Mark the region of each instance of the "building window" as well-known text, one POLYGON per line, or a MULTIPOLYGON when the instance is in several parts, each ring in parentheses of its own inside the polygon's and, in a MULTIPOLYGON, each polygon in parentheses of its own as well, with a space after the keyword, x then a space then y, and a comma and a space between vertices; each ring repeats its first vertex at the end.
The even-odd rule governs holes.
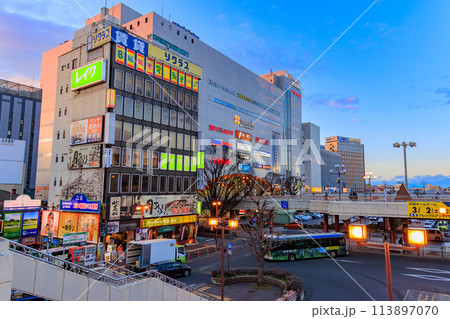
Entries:
POLYGON ((11 130, 8 130, 7 133, 7 137, 10 138, 11 136, 11 130))
POLYGON ((62 154, 61 157, 61 162, 64 162, 64 154, 62 154))
POLYGON ((175 189, 175 177, 173 176, 169 176, 168 179, 168 193, 174 193, 175 189))
POLYGON ((169 125, 169 110, 167 108, 163 108, 162 111, 162 117, 161 124, 165 125, 169 125))
POLYGON ((58 161, 58 154, 56 154, 55 159, 55 163, 59 162, 58 161))
POLYGON ((170 126, 175 127, 177 126, 177 111, 173 110, 170 110, 170 126))
POLYGON ((149 175, 142 175, 141 192, 144 193, 148 193, 149 191, 149 175))
POLYGON ((161 99, 161 86, 157 83, 155 83, 154 90, 154 99, 160 101, 161 99))
POLYGON ((185 136, 184 134, 184 150, 190 151, 191 149, 191 136, 186 134, 185 136))
POLYGON ((145 21, 146 24, 148 22, 148 18, 146 16, 145 21))
POLYGON ((187 130, 191 130, 191 116, 188 114, 186 114, 185 119, 185 129, 187 130))
POLYGON ((129 174, 121 174, 121 193, 127 193, 129 192, 130 176, 129 174))
POLYGON ((63 92, 63 86, 61 86, 60 90, 60 94, 64 93, 63 92))
POLYGON ((143 78, 139 77, 136 77, 136 89, 135 93, 141 95, 143 95, 144 91, 144 82, 143 78))
POLYGON ((126 96, 124 106, 124 116, 133 117, 133 100, 131 98, 127 98, 126 96))
POLYGON ((122 130, 122 122, 120 121, 115 121, 115 140, 119 140, 119 141, 121 140, 122 130))
POLYGON ((182 111, 178 112, 178 116, 177 127, 183 129, 184 129, 185 115, 182 111))
POLYGON ((142 101, 136 100, 135 103, 134 118, 138 119, 142 119, 143 117, 143 103, 142 101))
POLYGON ((69 90, 68 84, 66 84, 66 93, 68 93, 68 88, 69 90))
POLYGON ((180 150, 183 150, 183 142, 184 138, 182 133, 177 133, 177 146, 176 148, 180 150))
POLYGON ((158 176, 152 176, 151 189, 151 193, 157 193, 158 191, 158 176))
POLYGON ((133 167, 136 168, 140 168, 141 166, 141 150, 135 149, 133 151, 133 167))
POLYGON ((59 109, 58 116, 61 117, 62 111, 60 107, 59 109))
POLYGON ((131 167, 131 149, 127 148, 124 148, 122 151, 122 167, 131 167))
POLYGON ((63 131, 63 139, 65 139, 66 135, 66 133, 64 129, 63 131))
POLYGON ((161 137, 160 129, 154 128, 153 129, 152 139, 152 143, 154 146, 158 146, 162 145, 160 143, 160 135, 161 137))
POLYGON ((152 119, 152 105, 148 103, 145 103, 144 106, 144 120, 149 121, 153 120, 152 119))
POLYGON ((119 95, 116 95, 115 107, 114 107, 113 111, 115 114, 122 115, 123 113, 123 97, 119 95))
POLYGON ((122 137, 123 135, 123 141, 131 141, 132 135, 133 124, 132 123, 124 122, 123 125, 123 132, 122 137))
POLYGON ((169 88, 166 86, 163 87, 163 93, 162 91, 163 97, 163 102, 168 103, 169 103, 169 88))
POLYGON ((126 73, 125 90, 132 93, 134 92, 134 75, 129 73, 126 73))
POLYGON ((172 31, 172 25, 169 25, 169 30, 172 31))
POLYGON ((62 177, 60 177, 59 186, 62 186, 62 177))
POLYGON ((198 100, 197 96, 192 96, 192 110, 194 111, 198 111, 198 100))
POLYGON ((167 191, 167 176, 160 176, 159 191, 161 193, 166 193, 167 191))
POLYGON ((124 72, 120 70, 116 69, 115 68, 114 86, 115 88, 123 90, 124 76, 124 72))
POLYGON ((54 184, 55 187, 57 185, 57 181, 55 176, 54 181, 53 185, 54 184))
POLYGON ((145 80, 145 97, 152 98, 153 92, 153 82, 149 80, 145 80))
POLYGON ((119 147, 112 147, 112 166, 120 166, 120 162, 121 148, 119 147))
POLYGON ((153 122, 158 124, 161 123, 161 107, 156 105, 154 105, 153 108, 153 122))
POLYGON ((65 107, 64 111, 64 115, 67 115, 67 107, 65 107))
POLYGON ((142 162, 142 166, 145 170, 146 169, 149 167, 149 151, 145 150, 143 150, 142 162))
POLYGON ((189 182, 189 177, 185 177, 183 178, 184 180, 184 186, 183 191, 184 193, 189 192, 190 185, 189 182))
POLYGON ((159 153, 157 152, 153 152, 152 155, 152 168, 154 169, 158 169, 159 167, 159 153))
POLYGON ((175 149, 176 147, 176 133, 171 131, 169 131, 169 148, 175 149))
POLYGON ((194 43, 194 39, 192 37, 191 42, 193 45, 194 43))
POLYGON ((192 129, 193 131, 197 131, 198 129, 198 117, 196 116, 192 116, 192 129))
POLYGON ((146 145, 152 145, 152 128, 150 127, 144 126, 143 133, 143 144, 146 145))
POLYGON ((140 26, 140 21, 137 21, 137 26, 140 26))
POLYGON ((21 130, 19 133, 19 139, 22 139, 23 135, 23 133, 21 130))
POLYGON ((182 92, 178 92, 178 106, 180 107, 184 107, 184 93, 182 92))
POLYGON ((177 105, 177 90, 176 90, 172 88, 171 90, 171 94, 170 103, 172 105, 177 105))
POLYGON ((109 185, 109 192, 112 193, 118 193, 119 191, 119 174, 110 174, 109 185))
POLYGON ((185 105, 186 109, 191 110, 191 95, 187 94, 186 93, 185 105))
POLYGON ((177 31, 177 35, 180 35, 180 31, 178 29, 177 31))
POLYGON ((72 69, 74 69, 78 67, 78 62, 77 58, 76 58, 72 60, 72 69))
POLYGON ((190 180, 190 185, 191 189, 190 192, 192 193, 196 193, 196 177, 191 177, 190 180))
POLYGON ((134 124, 133 141, 135 143, 142 143, 142 126, 137 124, 134 124))
POLYGON ((135 193, 139 193, 140 189, 140 175, 134 174, 132 176, 132 192, 135 193))
POLYGON ((60 135, 60 131, 57 131, 57 138, 59 141, 60 135))
POLYGON ((176 191, 177 193, 181 193, 183 188, 182 187, 182 177, 178 176, 176 178, 176 191))

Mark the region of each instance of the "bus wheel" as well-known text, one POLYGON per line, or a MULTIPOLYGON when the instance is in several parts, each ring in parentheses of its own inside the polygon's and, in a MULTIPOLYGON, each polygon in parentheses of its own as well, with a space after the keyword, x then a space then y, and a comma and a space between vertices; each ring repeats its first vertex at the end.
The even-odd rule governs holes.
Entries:
POLYGON ((436 242, 440 242, 440 238, 438 237, 436 237, 435 240, 436 242))
POLYGON ((338 254, 334 251, 331 251, 330 256, 333 258, 335 258, 337 255, 338 254))
POLYGON ((288 259, 290 261, 295 261, 295 255, 293 254, 289 254, 288 259))

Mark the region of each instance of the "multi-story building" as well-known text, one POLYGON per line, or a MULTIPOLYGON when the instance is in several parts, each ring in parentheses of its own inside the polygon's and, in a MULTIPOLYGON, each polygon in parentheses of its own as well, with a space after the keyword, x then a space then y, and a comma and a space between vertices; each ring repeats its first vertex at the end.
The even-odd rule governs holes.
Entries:
POLYGON ((335 152, 327 151, 324 145, 320 145, 320 152, 323 163, 321 167, 321 181, 323 189, 331 187, 336 188, 340 186, 337 180, 337 176, 330 173, 330 171, 335 171, 335 165, 342 165, 342 155, 335 152))
POLYGON ((0 139, 3 146, 8 146, 2 149, 3 154, 1 156, 6 166, 2 166, 2 174, 6 174, 19 176, 18 173, 23 177, 20 182, 18 180, 13 183, 8 182, 4 183, 0 182, 5 187, 0 187, 8 192, 15 188, 18 194, 26 194, 32 197, 35 195, 36 173, 38 154, 39 129, 41 112, 41 103, 42 91, 38 88, 5 80, 0 80, 0 139), (15 162, 22 161, 24 166, 13 168, 6 164, 6 160, 15 162), (25 142, 24 150, 21 142, 14 142, 14 140, 21 140, 25 142), (11 156, 19 155, 20 152, 20 158, 12 159, 11 156), (8 159, 4 158, 7 155, 8 159))
POLYGON ((364 151, 364 146, 359 139, 339 136, 334 136, 332 137, 327 137, 325 141, 325 149, 328 151, 334 152, 342 155, 342 163, 346 169, 346 174, 342 176, 342 180, 341 187, 345 187, 357 191, 364 191, 365 188, 364 183, 365 168, 364 151))

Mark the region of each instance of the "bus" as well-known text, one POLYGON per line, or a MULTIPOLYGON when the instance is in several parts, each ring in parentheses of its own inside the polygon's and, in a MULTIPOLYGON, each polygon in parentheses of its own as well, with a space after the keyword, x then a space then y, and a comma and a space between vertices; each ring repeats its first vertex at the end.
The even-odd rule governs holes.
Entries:
POLYGON ((285 235, 277 237, 272 235, 273 239, 269 252, 265 255, 265 259, 272 260, 286 260, 293 261, 297 259, 306 259, 332 256, 330 257, 344 256, 347 254, 346 245, 345 234, 341 233, 317 233, 313 234, 285 235))

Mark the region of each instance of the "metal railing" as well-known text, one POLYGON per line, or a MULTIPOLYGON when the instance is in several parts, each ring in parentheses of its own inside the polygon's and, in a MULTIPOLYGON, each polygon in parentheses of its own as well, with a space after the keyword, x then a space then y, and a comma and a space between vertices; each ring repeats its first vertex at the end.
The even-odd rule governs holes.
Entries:
POLYGON ((176 287, 200 297, 205 300, 212 301, 219 300, 194 288, 172 278, 156 271, 152 270, 140 273, 133 272, 127 269, 105 261, 100 262, 87 266, 80 265, 54 256, 52 255, 9 240, 0 236, 0 241, 4 240, 9 243, 9 250, 21 255, 27 256, 40 261, 62 269, 74 272, 92 279, 116 286, 120 286, 151 278, 155 278, 164 282, 172 286, 176 287))

